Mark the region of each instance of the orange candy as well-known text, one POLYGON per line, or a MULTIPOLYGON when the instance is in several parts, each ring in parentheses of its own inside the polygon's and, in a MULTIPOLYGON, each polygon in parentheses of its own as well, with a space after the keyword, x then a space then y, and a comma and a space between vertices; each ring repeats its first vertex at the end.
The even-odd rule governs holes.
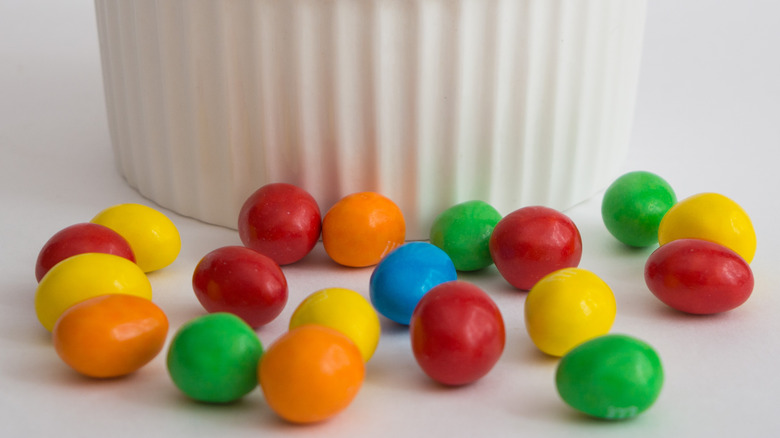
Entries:
POLYGON ((330 257, 339 264, 352 267, 363 267, 375 265, 388 253, 403 243, 405 239, 405 222, 400 208, 388 198, 373 192, 360 192, 342 198, 328 211, 323 219, 322 232, 323 246, 330 257))
POLYGON ((113 294, 94 297, 81 302, 67 309, 56 322, 53 331, 53 342, 57 353, 66 364, 80 373, 91 377, 102 378, 118 377, 134 372, 152 360, 163 348, 169 326, 167 318, 163 311, 148 299, 122 294, 113 294))
POLYGON ((312 423, 327 419, 340 412, 348 406, 357 394, 362 384, 365 373, 364 362, 359 349, 349 338, 334 329, 322 325, 308 324, 296 328, 286 333, 270 346, 262 358, 258 367, 258 379, 268 404, 281 418, 294 423, 312 423))

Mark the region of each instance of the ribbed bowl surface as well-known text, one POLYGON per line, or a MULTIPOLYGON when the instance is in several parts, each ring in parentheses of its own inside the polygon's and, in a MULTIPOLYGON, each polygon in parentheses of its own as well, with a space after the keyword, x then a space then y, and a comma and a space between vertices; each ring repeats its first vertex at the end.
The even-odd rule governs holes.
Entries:
POLYGON ((440 211, 459 202, 482 198, 504 214, 533 203, 563 209, 589 198, 613 179, 628 150, 644 24, 645 0, 96 0, 109 125, 118 167, 131 186, 160 205, 204 221, 235 228, 239 209, 248 195, 265 183, 281 181, 297 184, 313 194, 324 212, 342 196, 359 191, 377 191, 394 200, 405 213, 409 239, 427 239, 431 222, 440 211))

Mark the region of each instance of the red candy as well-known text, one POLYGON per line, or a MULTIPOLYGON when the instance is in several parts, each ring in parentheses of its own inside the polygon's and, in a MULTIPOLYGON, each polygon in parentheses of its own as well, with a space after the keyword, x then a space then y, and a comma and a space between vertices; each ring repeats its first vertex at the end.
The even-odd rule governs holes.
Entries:
POLYGON ((270 258, 251 249, 239 246, 229 246, 214 250, 201 259, 194 271, 192 282, 195 295, 206 310, 211 313, 220 312, 230 312, 240 317, 254 329, 270 322, 280 314, 287 302, 288 294, 286 279, 280 267, 270 258))
POLYGON ((413 312, 409 328, 414 356, 425 373, 438 382, 449 385, 461 385, 473 382, 482 377, 491 370, 502 354, 505 343, 505 329, 502 316, 498 308, 489 296, 477 286, 463 281, 451 281, 434 286, 422 298, 413 312))
POLYGON ((754 284, 753 274, 748 263, 732 250, 716 243, 695 239, 678 239, 663 245, 651 254, 645 265, 645 280, 650 291, 663 302, 671 307, 684 312, 695 314, 712 314, 731 310, 743 304, 751 295, 754 284))
POLYGON ((44 275, 57 263, 69 257, 85 253, 102 253, 111 254, 123 257, 135 263, 135 256, 127 240, 110 228, 94 223, 79 223, 65 228, 56 233, 45 243, 38 256, 35 268, 36 279, 39 283, 44 275))
POLYGON ((523 290, 530 290, 536 282, 549 273, 564 268, 578 266, 582 253, 582 243, 580 233, 572 220, 558 211, 547 207, 533 206, 519 209, 504 217, 496 226, 491 236, 489 245, 492 258, 501 275, 516 288, 523 290))
POLYGON ((268 256, 280 265, 290 264, 299 261, 311 251, 319 239, 321 230, 321 214, 315 199, 306 191, 294 185, 283 183, 274 183, 263 186, 252 194, 245 202, 239 214, 238 229, 241 241, 246 246, 268 256))

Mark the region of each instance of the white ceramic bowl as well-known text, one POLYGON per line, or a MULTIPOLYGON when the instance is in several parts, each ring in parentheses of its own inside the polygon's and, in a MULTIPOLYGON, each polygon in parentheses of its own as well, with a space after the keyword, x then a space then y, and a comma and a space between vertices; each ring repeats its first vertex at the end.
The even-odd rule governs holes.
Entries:
POLYGON ((239 209, 248 195, 265 183, 281 181, 297 184, 313 194, 324 212, 341 197, 357 191, 377 191, 394 200, 405 214, 409 239, 427 239, 431 222, 440 211, 463 200, 482 199, 505 214, 526 205, 537 204, 564 209, 590 197, 611 182, 627 154, 643 36, 646 0, 96 0, 109 125, 118 167, 131 186, 160 205, 207 222, 235 228, 239 209))

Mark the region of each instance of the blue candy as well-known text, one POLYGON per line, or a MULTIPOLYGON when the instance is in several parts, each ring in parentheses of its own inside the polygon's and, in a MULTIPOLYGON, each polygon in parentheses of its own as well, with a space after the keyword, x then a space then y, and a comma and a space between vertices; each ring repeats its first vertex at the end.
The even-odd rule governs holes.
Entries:
POLYGON ((370 298, 373 305, 380 314, 400 324, 408 325, 414 310, 419 301, 430 289, 439 284, 457 279, 457 272, 451 259, 443 250, 428 242, 411 242, 401 246, 385 256, 375 268, 370 279, 370 298))

